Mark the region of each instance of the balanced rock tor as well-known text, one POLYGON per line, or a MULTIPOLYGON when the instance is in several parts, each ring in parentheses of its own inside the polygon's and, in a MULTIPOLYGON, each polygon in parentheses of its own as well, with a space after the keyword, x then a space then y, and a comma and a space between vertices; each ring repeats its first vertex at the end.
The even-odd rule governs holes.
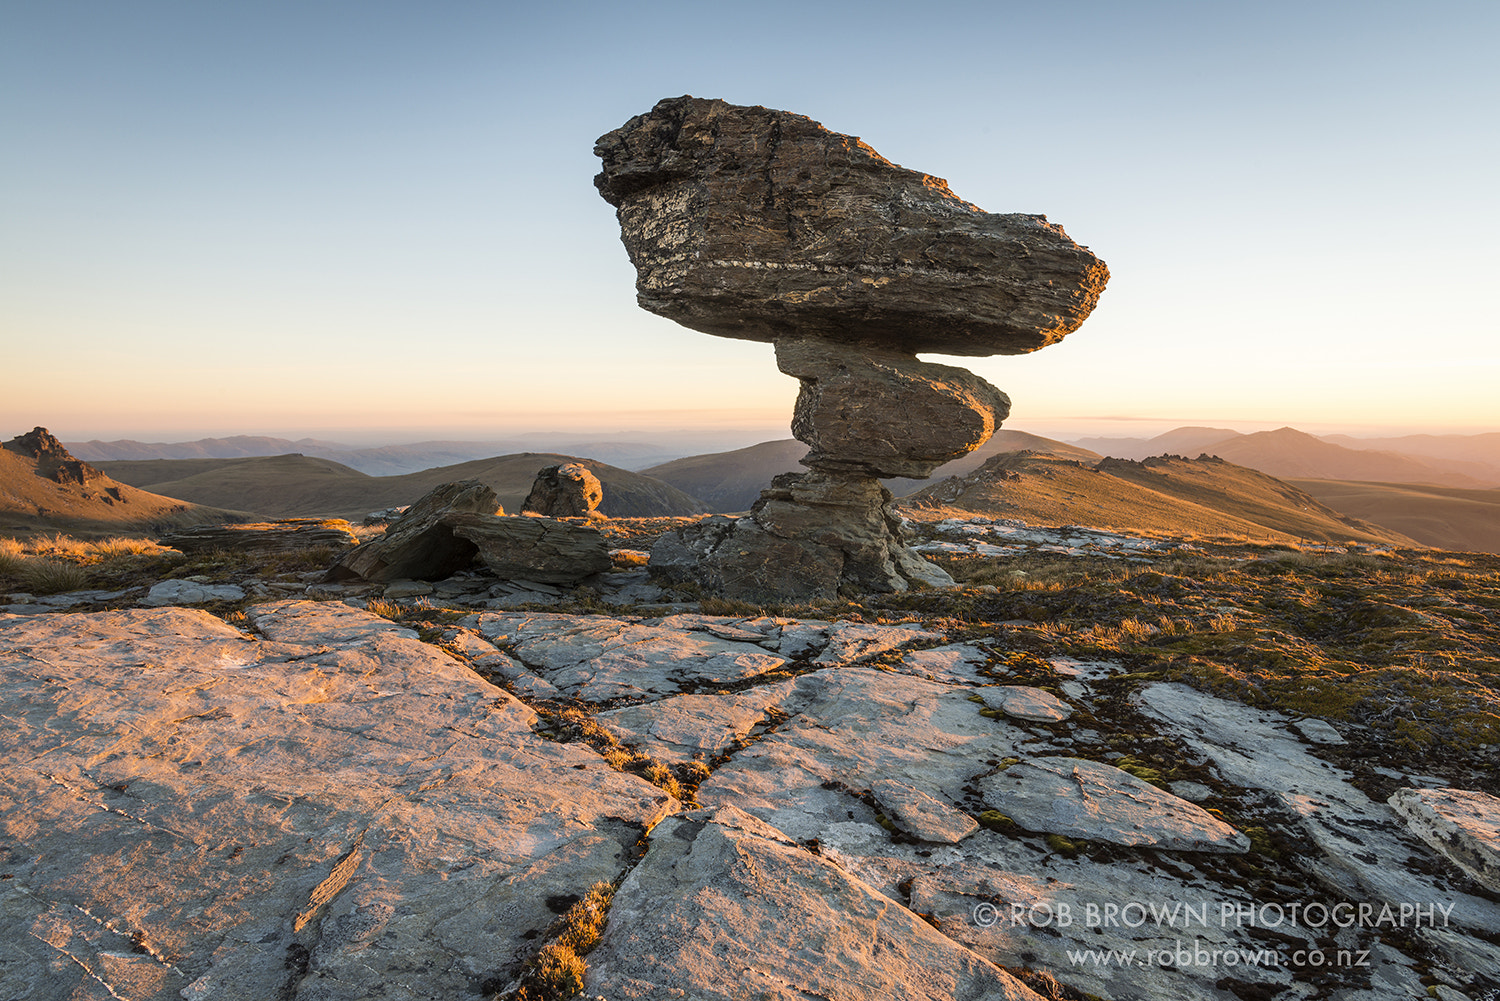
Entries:
POLYGON ((1059 340, 1089 316, 1109 276, 1104 263, 1040 215, 991 215, 953 195, 945 181, 891 164, 862 142, 789 112, 684 97, 666 100, 599 139, 594 150, 604 163, 595 185, 617 212, 624 244, 637 271, 638 302, 643 308, 709 334, 774 342, 778 368, 802 382, 791 431, 812 449, 802 461, 813 472, 779 476, 745 519, 713 519, 666 534, 654 547, 650 567, 657 577, 694 583, 748 601, 830 597, 843 588, 882 592, 953 583, 944 572, 908 549, 882 477, 927 478, 935 468, 984 444, 1010 411, 1009 397, 971 372, 917 360, 920 351, 977 356, 1031 352, 1059 340))
POLYGON ((532 487, 522 505, 522 510, 550 517, 589 517, 594 515, 603 498, 602 484, 594 473, 581 463, 575 462, 545 467, 539 471, 532 487))

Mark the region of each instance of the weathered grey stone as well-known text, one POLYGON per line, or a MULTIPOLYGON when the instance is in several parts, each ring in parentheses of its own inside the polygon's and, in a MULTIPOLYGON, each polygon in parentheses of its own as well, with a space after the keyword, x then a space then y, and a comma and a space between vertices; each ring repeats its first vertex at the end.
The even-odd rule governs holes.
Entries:
POLYGON ((1491 891, 1500 893, 1500 798, 1481 792, 1448 788, 1438 789, 1400 789, 1387 801, 1404 818, 1412 831, 1491 891))
POLYGON ((1319 851, 1298 857, 1298 865, 1347 899, 1392 905, 1439 902, 1446 908, 1443 927, 1413 927, 1414 936, 1432 945, 1462 969, 1500 968, 1500 949, 1483 941, 1500 933, 1500 906, 1404 863, 1406 858, 1426 852, 1426 846, 1406 829, 1392 807, 1372 800, 1352 784, 1350 774, 1311 754, 1306 744, 1286 731, 1288 720, 1279 714, 1230 702, 1177 683, 1157 683, 1140 688, 1135 697, 1144 712, 1198 753, 1205 756, 1227 782, 1266 791, 1273 801, 1290 812, 1319 851))
POLYGON ((495 642, 509 647, 515 657, 560 690, 577 698, 598 703, 625 696, 666 695, 679 693, 684 685, 725 684, 747 680, 784 666, 785 659, 754 644, 723 640, 699 633, 641 625, 607 617, 540 613, 484 613, 465 619, 463 623, 495 642))
POLYGON ((812 448, 799 462, 815 469, 854 476, 927 478, 941 464, 965 455, 989 439, 1010 411, 1009 397, 966 369, 928 363, 896 351, 808 338, 782 338, 775 343, 778 369, 801 380, 801 386, 792 421, 792 435, 812 448))
POLYGON ((602 486, 598 478, 584 464, 576 462, 549 466, 540 470, 529 493, 522 505, 522 511, 557 518, 594 516, 603 498, 602 486))
POLYGON ((858 593, 907 591, 917 581, 922 586, 951 586, 954 582, 945 572, 905 548, 899 515, 895 514, 892 495, 873 477, 852 478, 814 471, 777 475, 747 518, 733 519, 718 516, 663 534, 653 548, 649 568, 654 577, 668 584, 689 582, 727 597, 754 602, 833 598, 844 588, 858 593))
POLYGON ((495 517, 479 514, 449 514, 442 521, 456 538, 474 544, 477 559, 490 572, 502 578, 522 578, 543 583, 572 584, 612 567, 607 538, 594 528, 541 517, 495 517))
POLYGON ((445 522, 446 517, 463 513, 494 515, 503 513, 492 488, 476 479, 441 484, 413 504, 390 525, 382 538, 370 541, 345 554, 327 574, 327 582, 335 582, 359 578, 372 581, 389 581, 401 579, 439 580, 469 566, 475 557, 475 544, 457 537, 445 522))
POLYGON ((179 579, 172 579, 154 584, 140 600, 141 604, 150 607, 177 605, 205 604, 217 601, 237 601, 245 598, 245 591, 237 585, 227 584, 214 585, 179 579))
POLYGON ((604 163, 595 185, 617 211, 623 240, 637 271, 640 306, 707 334, 769 341, 788 336, 813 336, 919 352, 970 355, 1027 353, 1061 339, 1087 317, 1109 277, 1104 264, 1039 215, 990 215, 952 195, 944 181, 891 164, 854 137, 832 133, 808 118, 783 111, 685 97, 666 100, 598 140, 595 151, 604 163))
POLYGON ((799 839, 889 841, 871 810, 847 790, 871 789, 876 781, 895 780, 949 804, 961 802, 973 778, 989 769, 985 762, 1011 756, 1023 735, 979 714, 978 707, 967 699, 970 691, 901 674, 855 667, 821 670, 798 678, 794 692, 780 704, 791 717, 719 768, 699 787, 698 798, 705 805, 735 805, 799 839))
POLYGON ((166 534, 159 538, 159 544, 187 553, 199 553, 219 549, 263 554, 298 551, 315 548, 347 549, 360 544, 348 522, 340 519, 285 519, 270 522, 200 526, 166 534))
POLYGON ((769 709, 785 701, 793 691, 796 682, 789 680, 758 686, 739 693, 677 695, 657 701, 599 713, 598 720, 624 744, 639 747, 657 759, 670 762, 707 761, 732 748, 766 718, 769 709))
POLYGON ((619 877, 630 845, 677 803, 658 788, 609 768, 585 745, 550 743, 532 734, 533 712, 440 651, 359 609, 301 602, 258 607, 249 616, 271 640, 254 639, 202 611, 161 609, 0 619, 0 836, 8 879, 0 884, 0 974, 5 996, 41 1001, 119 997, 154 1001, 465 997, 483 982, 514 977, 556 915, 547 902, 580 896, 593 881, 619 877))
POLYGON ((1303 736, 1314 743, 1335 745, 1344 744, 1345 740, 1335 727, 1325 720, 1310 717, 1295 721, 1293 725, 1303 736))
POLYGON ((707 1001, 754 998, 770 1001, 803 1001, 810 997, 857 1001, 888 1001, 893 998, 953 1001, 1040 1001, 1040 997, 1006 973, 948 939, 898 903, 789 840, 785 835, 731 807, 691 812, 665 820, 652 834, 650 850, 617 891, 603 939, 590 956, 584 994, 621 998, 689 998, 707 1001))
POLYGON ((424 581, 398 580, 390 583, 381 591, 384 597, 394 599, 430 595, 433 591, 432 584, 424 581))
POLYGON ((979 688, 978 693, 990 708, 1001 711, 1014 718, 1040 722, 1061 722, 1072 716, 1072 710, 1064 702, 1044 690, 1033 687, 1008 685, 979 688))
POLYGON ((1078 758, 1048 757, 1025 760, 982 779, 983 801, 1025 829, 1131 846, 1142 846, 1168 850, 1215 852, 1244 852, 1250 848, 1249 839, 1190 802, 1185 801, 1113 766, 1078 758))
POLYGON ((973 643, 959 643, 921 650, 909 650, 904 653, 896 669, 919 676, 951 683, 974 683, 989 680, 977 670, 988 664, 990 658, 984 650, 973 643))
POLYGON ((945 638, 943 634, 924 629, 907 626, 855 623, 837 623, 828 629, 829 637, 827 645, 813 663, 830 667, 845 666, 916 643, 940 641, 945 638))
POLYGON ((980 825, 965 813, 905 783, 889 779, 878 779, 871 785, 871 793, 899 828, 920 840, 944 844, 955 844, 976 831, 980 825))

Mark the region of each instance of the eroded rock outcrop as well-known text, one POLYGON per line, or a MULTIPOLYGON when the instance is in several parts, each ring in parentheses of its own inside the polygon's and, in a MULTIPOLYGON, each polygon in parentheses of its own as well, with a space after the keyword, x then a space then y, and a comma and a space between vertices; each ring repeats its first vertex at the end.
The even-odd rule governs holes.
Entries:
POLYGON ((909 550, 879 477, 919 477, 983 444, 1010 412, 1007 395, 963 369, 919 361, 917 351, 979 356, 1024 353, 1052 344, 1084 322, 1108 279, 1105 264, 1041 216, 988 214, 954 196, 944 181, 887 162, 857 138, 833 133, 808 118, 781 111, 685 97, 667 100, 598 140, 595 151, 604 162, 595 186, 617 210, 623 241, 637 270, 639 305, 711 335, 775 342, 778 368, 802 382, 791 430, 812 449, 803 461, 813 472, 780 476, 747 518, 689 526, 662 538, 651 556, 653 573, 752 601, 830 597, 841 589, 882 592, 953 583, 944 572, 909 550))
POLYGON ((598 530, 547 518, 504 516, 493 489, 478 480, 470 480, 440 485, 408 508, 389 526, 384 537, 348 551, 326 575, 329 582, 350 581, 439 580, 477 564, 502 579, 520 579, 549 583, 574 583, 611 567, 606 538, 598 530))

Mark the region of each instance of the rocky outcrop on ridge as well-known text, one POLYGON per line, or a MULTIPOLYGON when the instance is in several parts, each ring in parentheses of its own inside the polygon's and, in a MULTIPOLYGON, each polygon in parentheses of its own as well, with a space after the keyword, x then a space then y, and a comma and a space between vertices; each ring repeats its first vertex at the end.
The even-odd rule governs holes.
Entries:
POLYGON ((603 489, 598 477, 582 463, 566 463, 546 467, 540 470, 530 492, 522 504, 522 511, 550 517, 588 517, 594 515, 603 499, 603 489))
POLYGON ((81 486, 92 481, 108 479, 103 472, 71 455, 65 446, 45 428, 37 426, 30 432, 18 436, 0 444, 5 450, 36 461, 36 474, 60 484, 81 486))
POLYGON ((920 362, 921 351, 977 356, 1030 352, 1058 341, 1086 319, 1108 279, 1105 264, 1039 215, 991 215, 954 196, 943 180, 892 165, 860 141, 790 112, 684 97, 666 100, 599 139, 594 152, 604 161, 595 185, 617 212, 622 238, 636 270, 639 305, 711 335, 775 342, 778 368, 802 383, 791 431, 812 449, 801 462, 814 472, 781 476, 744 519, 685 528, 653 550, 651 567, 666 580, 689 581, 751 602, 831 596, 842 590, 889 592, 953 581, 906 547, 879 477, 921 477, 982 445, 1010 412, 1006 395, 965 370, 920 362))
POLYGON ((547 583, 575 583, 612 566, 605 538, 595 529, 541 517, 504 517, 491 487, 472 480, 441 485, 412 505, 390 524, 384 536, 345 554, 327 574, 327 582, 353 581, 442 580, 477 564, 500 578, 518 578, 547 583))

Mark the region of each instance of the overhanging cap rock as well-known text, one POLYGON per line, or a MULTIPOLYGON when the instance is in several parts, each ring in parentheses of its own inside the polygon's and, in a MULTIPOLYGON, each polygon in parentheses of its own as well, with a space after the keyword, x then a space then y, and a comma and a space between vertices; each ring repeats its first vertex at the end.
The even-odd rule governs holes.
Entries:
POLYGON ((638 274, 638 304, 705 334, 764 341, 808 336, 920 352, 978 356, 1026 353, 1054 343, 1078 327, 1092 310, 1109 277, 1104 263, 1040 215, 987 213, 953 195, 945 181, 892 164, 858 139, 829 131, 811 119, 782 111, 685 96, 666 100, 599 139, 594 151, 604 162, 594 184, 617 211, 624 243, 638 274))

